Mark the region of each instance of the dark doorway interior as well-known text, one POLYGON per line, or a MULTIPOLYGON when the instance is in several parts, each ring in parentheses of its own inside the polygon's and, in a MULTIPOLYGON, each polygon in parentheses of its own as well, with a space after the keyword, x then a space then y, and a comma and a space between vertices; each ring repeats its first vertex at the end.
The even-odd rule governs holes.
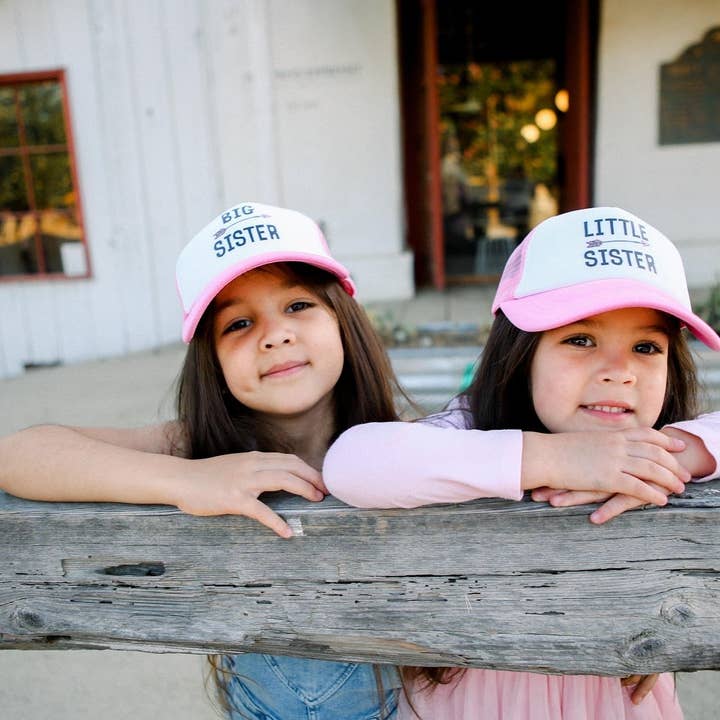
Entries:
POLYGON ((530 228, 549 215, 590 203, 591 107, 597 14, 594 0, 570 0, 531 4, 476 2, 463 0, 398 0, 408 242, 415 252, 417 284, 444 287, 445 283, 495 282, 510 252, 530 228))

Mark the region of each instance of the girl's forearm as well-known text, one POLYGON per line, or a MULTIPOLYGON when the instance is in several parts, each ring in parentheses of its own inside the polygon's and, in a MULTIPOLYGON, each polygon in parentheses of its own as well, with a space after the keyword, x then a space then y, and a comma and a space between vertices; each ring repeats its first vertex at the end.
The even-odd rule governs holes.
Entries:
POLYGON ((485 497, 499 497, 519 500, 522 496, 520 485, 521 432, 512 430, 486 431, 470 430, 419 423, 390 422, 361 425, 346 430, 331 447, 326 456, 323 468, 323 477, 330 492, 349 504, 361 507, 415 507, 436 503, 460 502, 485 497))
POLYGON ((165 425, 130 430, 93 428, 85 429, 45 425, 29 428, 0 439, 0 489, 23 498, 58 502, 72 501, 124 502, 146 504, 176 504, 177 481, 187 460, 171 456, 171 426, 165 425))

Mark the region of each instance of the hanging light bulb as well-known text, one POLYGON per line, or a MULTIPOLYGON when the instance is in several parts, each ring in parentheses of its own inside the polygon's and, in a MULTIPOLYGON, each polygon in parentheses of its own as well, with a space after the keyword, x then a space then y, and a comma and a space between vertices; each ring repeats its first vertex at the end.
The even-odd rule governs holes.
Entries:
POLYGON ((560 112, 567 112, 569 105, 569 92, 565 89, 559 89, 555 96, 555 104, 557 108, 560 112))
POLYGON ((534 124, 530 123, 523 126, 520 130, 520 134, 527 142, 531 144, 535 142, 539 139, 540 135, 540 129, 534 124))
POLYGON ((547 108, 543 108, 536 113, 535 118, 535 124, 542 130, 550 130, 556 125, 557 121, 556 113, 551 109, 547 108))

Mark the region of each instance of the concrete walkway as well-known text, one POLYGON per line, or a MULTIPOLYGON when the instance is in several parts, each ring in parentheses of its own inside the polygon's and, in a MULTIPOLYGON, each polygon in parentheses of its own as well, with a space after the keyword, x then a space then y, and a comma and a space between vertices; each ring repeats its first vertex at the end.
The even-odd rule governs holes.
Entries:
MULTIPOLYGON (((5 720, 125 720, 208 720, 217 717, 202 688, 203 656, 157 655, 128 652, 66 651, 5 651, 0 654, 0 716, 5 720)), ((50 422, 128 426, 153 422, 172 415, 172 394, 170 387, 183 359, 184 347, 178 344, 158 350, 111 360, 30 372, 21 377, 0 382, 0 435, 32 424, 50 422)), ((489 317, 489 293, 480 289, 464 288, 442 296, 431 293, 421 294, 416 302, 373 307, 376 312, 391 313, 401 323, 452 321, 466 322, 489 317)), ((719 702, 713 690, 717 683, 718 673, 680 674, 679 689, 687 720, 715 720, 719 702)))

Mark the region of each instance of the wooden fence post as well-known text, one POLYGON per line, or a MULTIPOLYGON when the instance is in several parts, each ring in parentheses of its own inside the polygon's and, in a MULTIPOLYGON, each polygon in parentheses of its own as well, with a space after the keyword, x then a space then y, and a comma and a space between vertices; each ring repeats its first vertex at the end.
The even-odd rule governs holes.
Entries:
POLYGON ((169 507, 89 504, 56 504, 25 501, 0 493, 0 648, 104 648, 170 652, 265 652, 325 658, 427 665, 457 665, 543 672, 621 675, 669 670, 720 669, 720 483, 695 484, 665 508, 630 512, 599 528, 588 523, 589 507, 554 509, 544 504, 490 500, 409 510, 357 510, 329 497, 319 505, 283 495, 270 502, 296 530, 296 537, 284 541, 253 521, 240 517, 193 518, 169 507))

